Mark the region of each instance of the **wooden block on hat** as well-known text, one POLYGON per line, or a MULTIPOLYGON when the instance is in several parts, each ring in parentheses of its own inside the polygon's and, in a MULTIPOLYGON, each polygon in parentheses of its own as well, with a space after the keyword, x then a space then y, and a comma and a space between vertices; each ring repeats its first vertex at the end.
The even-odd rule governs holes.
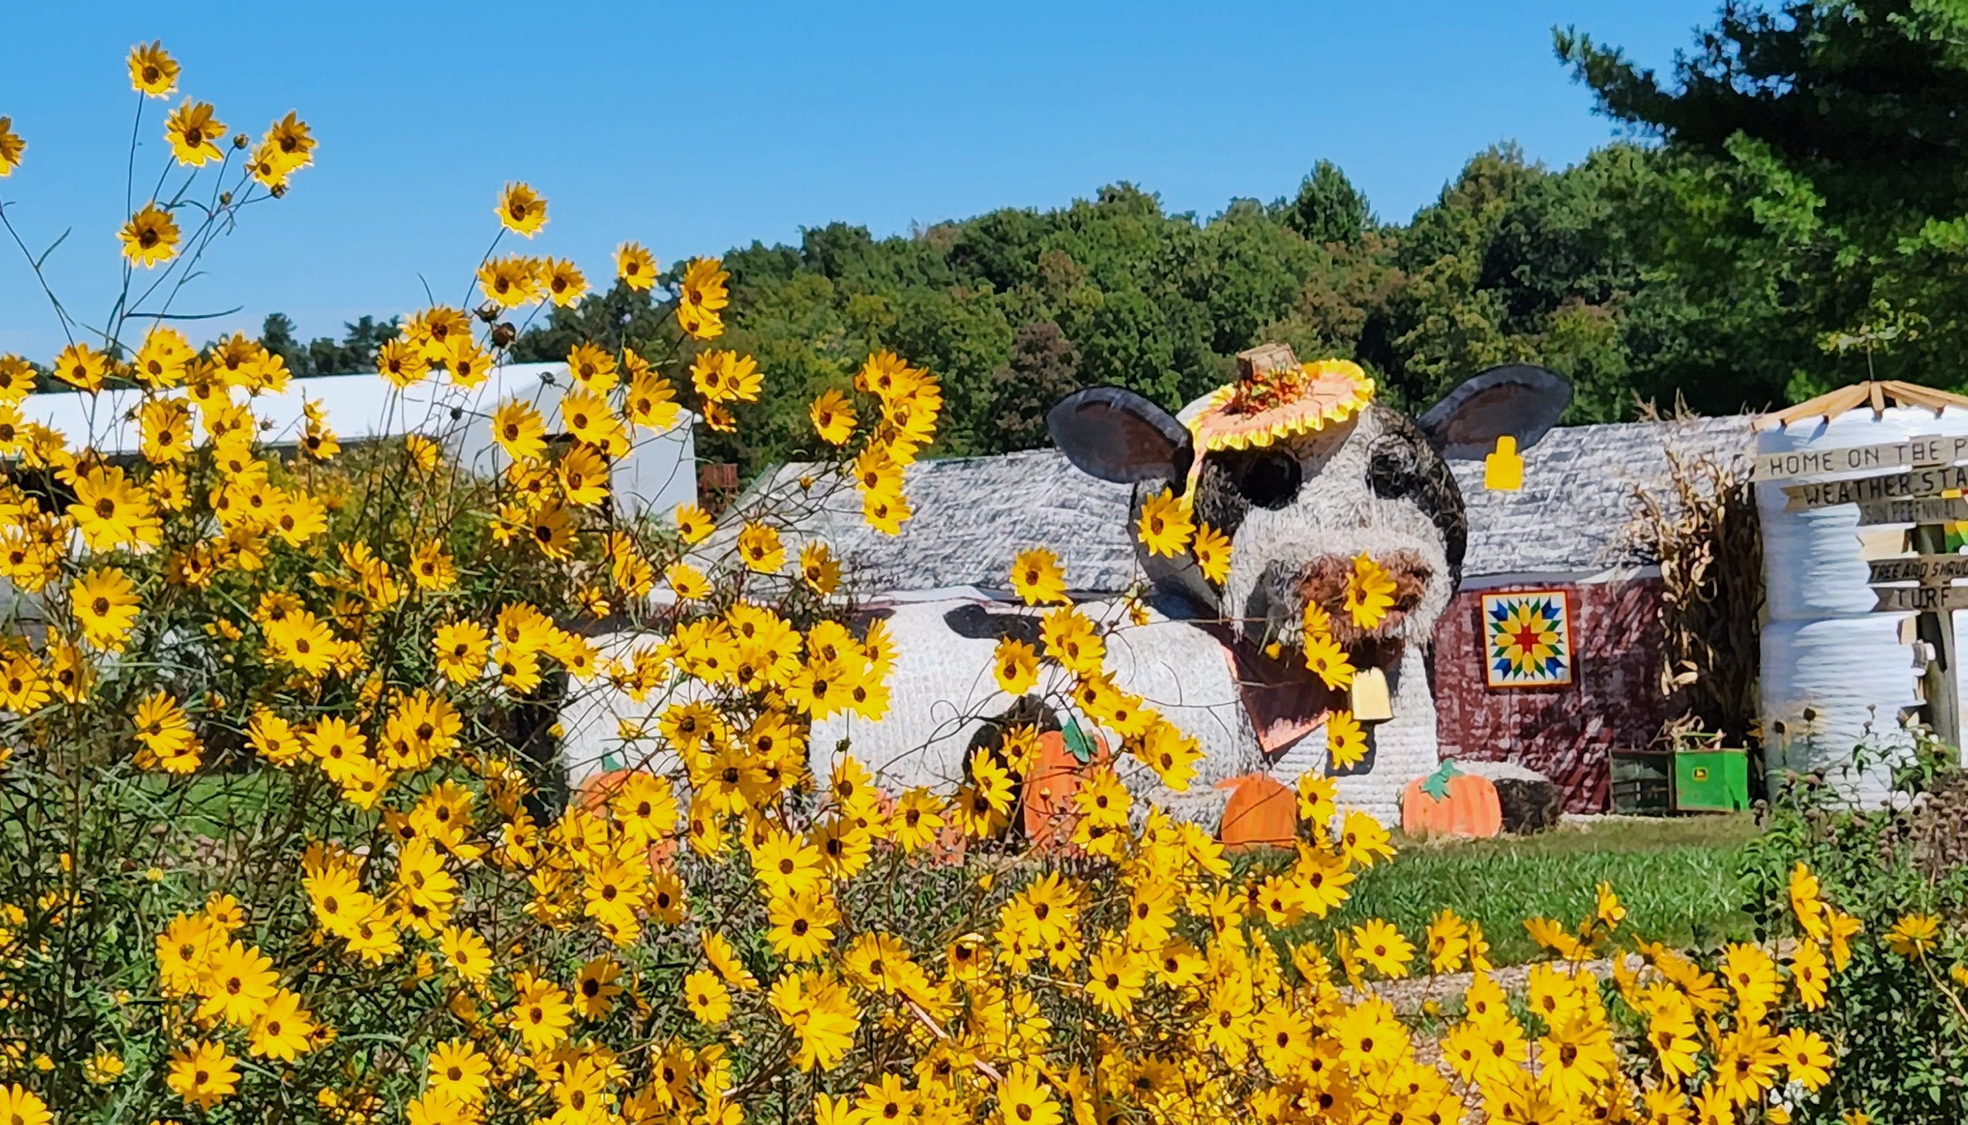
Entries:
POLYGON ((1248 379, 1257 374, 1300 366, 1299 362, 1289 345, 1278 343, 1269 343, 1240 352, 1236 356, 1240 379, 1248 379))

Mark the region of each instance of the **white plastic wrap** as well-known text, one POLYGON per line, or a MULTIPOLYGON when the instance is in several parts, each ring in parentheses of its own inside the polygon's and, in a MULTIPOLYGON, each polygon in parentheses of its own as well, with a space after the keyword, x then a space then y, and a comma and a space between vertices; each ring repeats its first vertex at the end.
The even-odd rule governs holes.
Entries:
MULTIPOLYGON (((1903 614, 1876 613, 1859 533, 1896 529, 1893 525, 1859 526, 1857 505, 1788 511, 1783 486, 1796 481, 1772 480, 1755 486, 1763 541, 1768 616, 1762 633, 1760 703, 1770 775, 1774 782, 1787 769, 1822 769, 1854 799, 1876 804, 1888 791, 1888 765, 1876 764, 1859 775, 1840 772, 1865 732, 1876 749, 1906 748, 1912 743, 1898 716, 1916 701, 1914 650, 1900 639, 1903 614)), ((1756 433, 1757 453, 1864 446, 1899 441, 1923 434, 1968 434, 1968 410, 1891 407, 1878 416, 1861 406, 1829 421, 1809 420, 1756 433)), ((1884 475, 1888 469, 1853 476, 1884 475)))
MULTIPOLYGON (((1789 512, 1783 511, 1784 494, 1772 485, 1758 485, 1758 508, 1762 525, 1767 585, 1767 613, 1770 621, 1799 623, 1844 616, 1869 616, 1876 599, 1868 584, 1869 569, 1861 554, 1859 514, 1856 504, 1789 512)), ((1867 526, 1866 532, 1882 529, 1867 526)))
POLYGON ((1787 770, 1827 769, 1828 778, 1848 797, 1865 805, 1880 804, 1888 791, 1889 775, 1883 762, 1863 771, 1842 772, 1860 741, 1898 753, 1911 745, 1898 719, 1902 709, 1915 705, 1913 651, 1896 639, 1902 614, 1870 614, 1802 622, 1769 621, 1763 630, 1761 649, 1761 693, 1766 760, 1773 780, 1787 770))

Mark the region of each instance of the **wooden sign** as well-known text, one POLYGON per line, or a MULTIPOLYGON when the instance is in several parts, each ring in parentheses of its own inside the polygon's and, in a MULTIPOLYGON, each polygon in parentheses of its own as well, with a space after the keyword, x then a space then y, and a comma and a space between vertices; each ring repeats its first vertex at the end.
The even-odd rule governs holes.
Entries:
POLYGON ((1758 454, 1752 466, 1752 480, 1757 481, 1831 475, 1861 471, 1913 467, 1911 443, 1896 442, 1868 446, 1832 449, 1807 449, 1758 454))
POLYGON ((1786 511, 1908 498, 1938 497, 1945 491, 1968 489, 1968 466, 1918 468, 1882 476, 1782 486, 1787 498, 1786 511))
POLYGON ((1872 587, 1878 599, 1872 612, 1902 612, 1935 613, 1968 608, 1968 586, 1956 585, 1926 585, 1918 586, 1872 587))
POLYGON ((1829 475, 1897 468, 1913 468, 1943 465, 1968 459, 1968 435, 1928 435, 1903 441, 1864 446, 1829 449, 1809 449, 1753 454, 1752 479, 1757 481, 1829 475))
POLYGON ((1868 502, 1860 503, 1860 525, 1893 524, 1940 524, 1968 521, 1968 498, 1922 498, 1868 502))
POLYGON ((1885 559, 1869 562, 1871 584, 1914 582, 1925 584, 1944 584, 1955 579, 1968 578, 1968 554, 1940 554, 1885 559))

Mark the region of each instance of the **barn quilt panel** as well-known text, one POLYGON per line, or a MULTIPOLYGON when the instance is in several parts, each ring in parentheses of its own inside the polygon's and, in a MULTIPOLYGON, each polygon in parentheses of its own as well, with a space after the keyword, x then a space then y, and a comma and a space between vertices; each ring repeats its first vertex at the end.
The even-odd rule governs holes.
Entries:
POLYGON ((1565 687, 1573 684, 1575 657, 1570 610, 1564 589, 1483 594, 1482 613, 1486 684, 1492 689, 1565 687))

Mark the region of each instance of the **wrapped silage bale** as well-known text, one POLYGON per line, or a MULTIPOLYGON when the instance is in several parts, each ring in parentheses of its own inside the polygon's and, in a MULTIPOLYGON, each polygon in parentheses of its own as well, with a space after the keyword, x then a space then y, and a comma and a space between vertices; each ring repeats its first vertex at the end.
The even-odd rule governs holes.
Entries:
MULTIPOLYGON (((1915 650, 1902 640, 1907 613, 1877 612, 1860 534, 1905 532, 1911 524, 1861 526, 1855 503, 1789 511, 1783 487, 1799 480, 1758 481, 1756 495, 1763 540, 1767 617, 1761 636, 1760 703, 1768 775, 1774 787, 1788 770, 1821 770, 1847 797, 1867 805, 1881 804, 1889 793, 1891 766, 1911 749, 1912 740, 1900 717, 1917 703, 1915 650), (1873 760, 1863 769, 1847 768, 1862 742, 1873 760)), ((1831 417, 1812 416, 1783 425, 1765 424, 1755 434, 1756 453, 1870 446, 1926 435, 1968 434, 1968 409, 1889 406, 1880 412, 1866 404, 1831 417)), ((1841 476, 1862 478, 1901 471, 1891 466, 1841 476)))
POLYGON ((1890 789, 1890 766, 1911 748, 1911 739, 1899 720, 1903 710, 1917 705, 1912 651, 1898 640, 1900 614, 1881 614, 1802 621, 1767 621, 1762 633, 1760 690, 1767 774, 1773 786, 1789 771, 1825 770, 1829 781, 1852 800, 1868 806, 1883 803, 1890 789), (1876 759, 1862 768, 1855 763, 1853 749, 1863 743, 1876 759))

